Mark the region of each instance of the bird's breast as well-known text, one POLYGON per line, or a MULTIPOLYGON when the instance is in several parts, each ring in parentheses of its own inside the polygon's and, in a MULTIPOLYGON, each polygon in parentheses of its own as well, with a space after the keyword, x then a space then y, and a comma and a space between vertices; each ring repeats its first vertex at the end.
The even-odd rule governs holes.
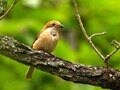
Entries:
POLYGON ((59 38, 59 36, 58 32, 54 31, 55 30, 51 31, 47 30, 45 31, 43 31, 38 38, 34 43, 33 45, 33 49, 46 51, 47 52, 52 52, 54 49, 56 45, 59 38))

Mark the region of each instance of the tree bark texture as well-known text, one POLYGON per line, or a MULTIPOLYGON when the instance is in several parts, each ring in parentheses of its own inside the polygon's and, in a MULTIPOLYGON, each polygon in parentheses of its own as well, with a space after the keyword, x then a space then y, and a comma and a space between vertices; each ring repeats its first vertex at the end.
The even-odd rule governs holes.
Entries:
POLYGON ((55 56, 49 53, 42 51, 36 51, 30 48, 30 47, 23 44, 14 39, 14 38, 7 36, 0 35, 0 54, 4 55, 16 61, 29 66, 34 66, 36 68, 45 72, 47 72, 62 78, 62 79, 76 83, 88 84, 101 87, 104 88, 106 88, 114 90, 119 90, 120 88, 120 71, 112 68, 110 68, 109 73, 109 79, 106 74, 106 69, 107 68, 103 67, 87 66, 82 64, 74 64, 68 61, 55 56))

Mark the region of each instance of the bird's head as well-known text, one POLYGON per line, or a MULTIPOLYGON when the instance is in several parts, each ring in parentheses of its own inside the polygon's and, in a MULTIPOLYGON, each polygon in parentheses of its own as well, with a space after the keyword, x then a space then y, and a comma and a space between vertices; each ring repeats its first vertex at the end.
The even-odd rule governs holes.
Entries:
POLYGON ((52 27, 57 29, 62 28, 63 28, 63 26, 59 21, 55 20, 52 20, 48 22, 47 23, 44 27, 44 29, 51 28, 52 28, 52 27))

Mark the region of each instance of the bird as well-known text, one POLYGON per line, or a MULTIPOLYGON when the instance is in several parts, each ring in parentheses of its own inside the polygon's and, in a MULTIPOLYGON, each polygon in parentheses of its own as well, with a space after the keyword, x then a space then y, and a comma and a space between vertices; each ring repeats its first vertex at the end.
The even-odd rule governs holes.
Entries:
MULTIPOLYGON (((56 46, 59 39, 59 32, 62 27, 63 29, 63 26, 60 21, 55 20, 51 20, 47 22, 43 27, 38 34, 36 39, 35 40, 32 45, 32 48, 35 50, 40 50, 50 53, 54 50, 56 46)), ((31 65, 28 69, 27 73, 26 74, 26 79, 31 79, 32 77, 32 75, 34 71, 34 67, 32 66, 31 65)))

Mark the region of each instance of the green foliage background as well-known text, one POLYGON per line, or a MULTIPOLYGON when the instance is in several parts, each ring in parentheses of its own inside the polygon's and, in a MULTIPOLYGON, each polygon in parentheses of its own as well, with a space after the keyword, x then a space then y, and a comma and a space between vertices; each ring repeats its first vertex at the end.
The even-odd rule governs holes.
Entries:
MULTIPOLYGON (((0 21, 0 34, 8 35, 12 36, 19 41, 30 46, 31 46, 37 33, 41 30, 42 26, 48 21, 54 19, 58 20, 62 22, 65 28, 59 32, 61 32, 61 38, 57 46, 55 51, 53 53, 58 56, 65 59, 75 63, 79 63, 87 65, 100 66, 104 66, 104 63, 92 49, 88 44, 84 38, 81 32, 75 16, 74 11, 72 7, 72 2, 69 0, 20 0, 17 4, 7 16, 6 18, 0 21)), ((93 34, 93 33, 106 31, 107 33, 108 34, 102 36, 94 37, 93 41, 102 53, 105 55, 114 49, 110 44, 110 42, 114 39, 120 41, 120 4, 119 6, 120 2, 119 0, 78 0, 79 8, 83 23, 89 35, 93 34)), ((0 90, 104 90, 99 87, 92 86, 88 85, 78 84, 73 84, 75 83, 65 81, 61 79, 60 78, 38 70, 36 70, 32 79, 30 80, 26 80, 25 78, 25 74, 28 67, 24 65, 9 59, 9 58, 0 55, 0 90)), ((110 64, 112 68, 120 69, 120 52, 117 52, 110 60, 110 64)), ((12 1, 13 0, 9 0, 7 6, 9 6, 12 1)))

